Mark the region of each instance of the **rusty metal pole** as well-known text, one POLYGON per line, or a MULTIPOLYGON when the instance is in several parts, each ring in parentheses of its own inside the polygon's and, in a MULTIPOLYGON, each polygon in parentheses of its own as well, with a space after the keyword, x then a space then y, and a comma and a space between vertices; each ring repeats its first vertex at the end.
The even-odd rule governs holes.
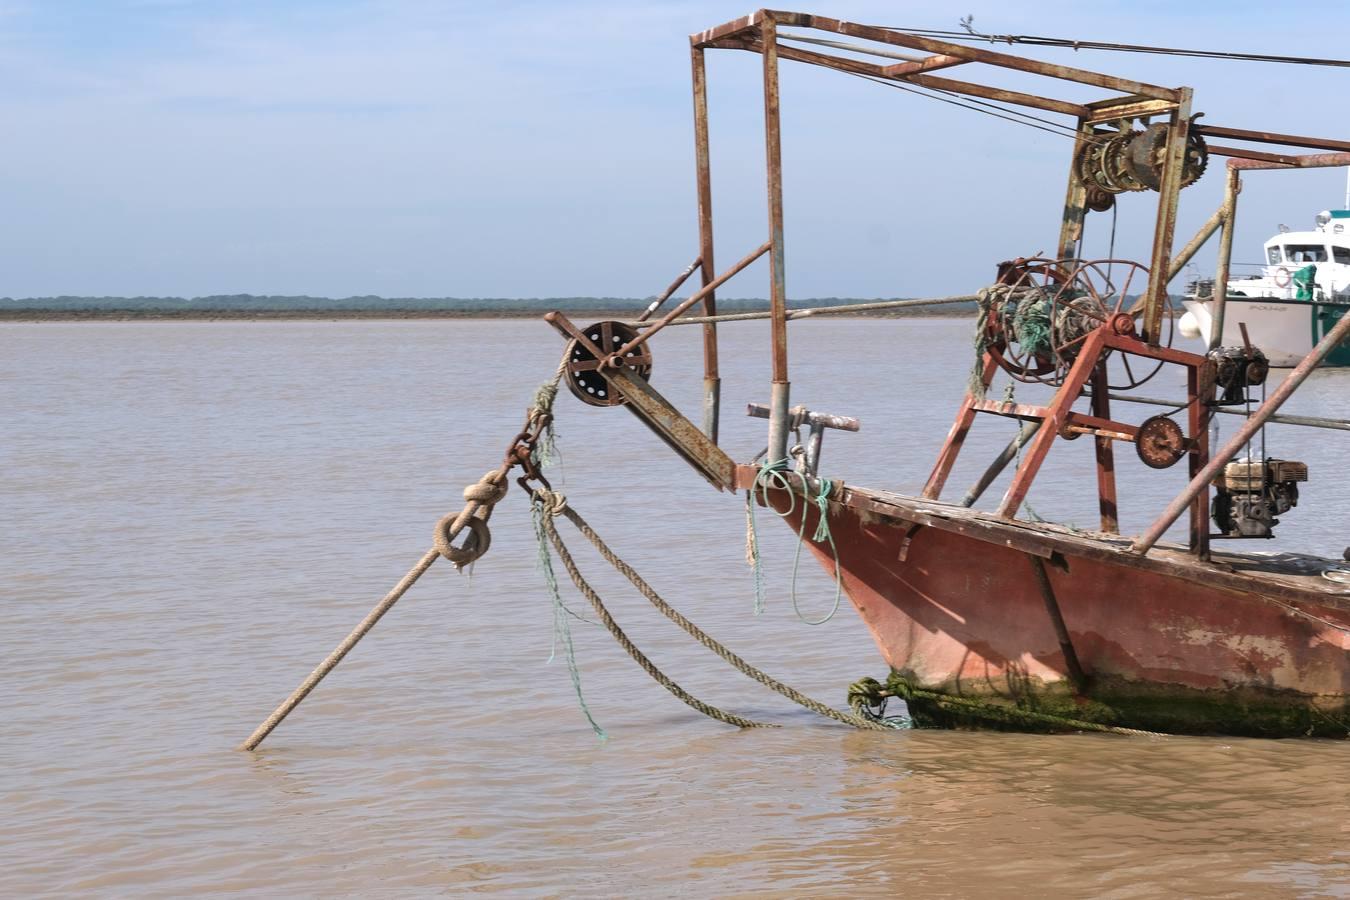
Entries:
MULTIPOLYGON (((1225 207, 1221 205, 1199 229, 1196 233, 1172 258, 1169 264, 1166 281, 1168 285, 1173 281, 1220 227, 1225 219, 1225 207)), ((1134 316, 1146 308, 1150 293, 1148 283, 1140 296, 1130 308, 1129 312, 1134 316)))
MULTIPOLYGON (((1193 479, 1209 461, 1209 426, 1215 391, 1215 364, 1207 360, 1203 366, 1187 368, 1188 393, 1192 399, 1187 412, 1191 440, 1188 452, 1188 473, 1193 479)), ((1208 490, 1202 490, 1195 495, 1190 507, 1190 535, 1188 544, 1192 553, 1205 562, 1210 559, 1210 496, 1208 490)))
POLYGON ((1069 167, 1069 178, 1062 221, 1057 259, 1062 260, 1073 258, 1076 254, 1076 248, 1082 236, 1085 214, 1086 190, 1078 173, 1078 168, 1075 163, 1083 146, 1091 137, 1093 130, 1093 124, 1081 117, 1078 122, 1078 133, 1069 167))
POLYGON ((1183 493, 1174 499, 1152 525, 1132 543, 1132 551, 1145 554, 1160 538, 1165 531, 1189 508, 1200 493, 1207 490, 1223 468, 1266 423, 1331 351, 1350 336, 1350 315, 1342 317, 1315 347, 1222 448, 1209 458, 1208 462, 1192 479, 1183 493))
MULTIPOLYGON (((1178 92, 1180 99, 1170 118, 1162 171, 1155 228, 1155 237, 1150 260, 1149 273, 1170 273, 1170 258, 1175 228, 1178 197, 1180 191, 1189 134, 1192 91, 1188 88, 1181 88, 1178 92)), ((1157 345, 1161 335, 1163 317, 1168 311, 1168 284, 1165 279, 1151 278, 1146 299, 1144 322, 1144 336, 1149 345, 1157 345)))
MULTIPOLYGON (((716 273, 714 264, 711 179, 706 83, 705 53, 701 47, 692 47, 691 54, 697 196, 701 276, 704 288, 711 283, 716 273)), ((703 431, 714 443, 718 442, 720 406, 720 380, 716 323, 708 322, 703 329, 704 369, 703 431)), ((715 291, 710 291, 703 300, 705 316, 716 316, 715 291)))
POLYGON ((1014 436, 981 476, 967 491, 960 502, 962 507, 972 507, 989 487, 1018 455, 1021 449, 1037 432, 1042 425, 1041 421, 1025 421, 1020 424, 1018 433, 1014 436))
POLYGON ((788 411, 790 387, 788 380, 783 205, 777 33, 773 13, 765 11, 761 24, 764 94, 766 165, 771 254, 770 296, 771 308, 772 371, 771 408, 767 460, 773 465, 787 460, 787 446, 790 418, 788 411))
POLYGON ((1240 169, 1229 165, 1226 170, 1226 182, 1224 208, 1226 213, 1219 248, 1211 312, 1211 333, 1208 347, 1212 350, 1222 345, 1231 254, 1235 223, 1237 199, 1241 189, 1240 169))
MULTIPOLYGON (((1098 434, 1095 438, 1095 446, 1099 500, 1099 513, 1101 529, 1104 533, 1114 534, 1119 532, 1119 518, 1113 441, 1098 434)), ((1109 380, 1105 360, 1101 360, 1091 379, 1092 388, 1091 409, 1094 416, 1109 421, 1111 417, 1109 394, 1109 380)))
POLYGON ((1168 272, 1168 279, 1169 283, 1177 277, 1203 246, 1224 223, 1226 219, 1226 209, 1222 204, 1200 228, 1187 244, 1182 247, 1171 260, 1168 272))

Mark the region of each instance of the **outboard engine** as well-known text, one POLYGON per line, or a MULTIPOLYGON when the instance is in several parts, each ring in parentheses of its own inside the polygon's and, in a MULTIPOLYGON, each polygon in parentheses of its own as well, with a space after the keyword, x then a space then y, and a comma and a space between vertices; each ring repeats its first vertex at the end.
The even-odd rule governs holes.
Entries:
POLYGON ((1268 458, 1263 461, 1241 460, 1230 462, 1216 483, 1216 492, 1211 515, 1223 536, 1237 538, 1273 538, 1273 527, 1279 523, 1277 517, 1298 504, 1298 483, 1308 481, 1308 469, 1306 463, 1268 458))

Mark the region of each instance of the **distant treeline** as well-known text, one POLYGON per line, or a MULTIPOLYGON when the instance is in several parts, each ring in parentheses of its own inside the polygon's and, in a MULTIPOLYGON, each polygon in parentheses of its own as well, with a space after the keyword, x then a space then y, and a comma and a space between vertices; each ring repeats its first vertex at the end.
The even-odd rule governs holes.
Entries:
MULTIPOLYGON (((63 296, 27 298, 0 298, 0 315, 22 313, 164 315, 171 316, 224 315, 320 315, 324 314, 393 315, 441 314, 458 315, 517 315, 538 313, 552 309, 637 315, 655 298, 581 297, 533 298, 388 298, 376 296, 329 297, 240 294, 203 296, 190 298, 148 296, 126 297, 63 296)), ((734 312, 767 309, 767 299, 717 299, 718 312, 734 312)), ((873 301, 832 297, 791 301, 793 308, 832 306, 873 301)), ((974 303, 939 308, 942 314, 968 314, 974 310, 974 303)))

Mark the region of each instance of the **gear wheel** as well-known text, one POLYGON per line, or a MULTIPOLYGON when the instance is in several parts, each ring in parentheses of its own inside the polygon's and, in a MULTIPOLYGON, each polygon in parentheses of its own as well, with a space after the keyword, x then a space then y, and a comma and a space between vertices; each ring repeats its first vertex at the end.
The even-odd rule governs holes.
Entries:
MULTIPOLYGON (((1166 123, 1154 123, 1131 140, 1124 158, 1125 166, 1132 177, 1147 188, 1156 191, 1160 186, 1169 127, 1166 123)), ((1208 156, 1207 146, 1202 136, 1195 130, 1191 130, 1188 135, 1183 164, 1181 187, 1186 187, 1198 180, 1207 168, 1208 156)))
MULTIPOLYGON (((1111 208, 1104 195, 1159 189, 1169 127, 1167 123, 1156 123, 1143 130, 1124 130, 1086 142, 1080 148, 1074 160, 1075 173, 1087 189, 1089 209, 1100 211, 1111 208)), ((1204 140, 1196 130, 1190 130, 1183 165, 1182 188, 1191 185, 1202 176, 1207 168, 1208 150, 1204 140)))

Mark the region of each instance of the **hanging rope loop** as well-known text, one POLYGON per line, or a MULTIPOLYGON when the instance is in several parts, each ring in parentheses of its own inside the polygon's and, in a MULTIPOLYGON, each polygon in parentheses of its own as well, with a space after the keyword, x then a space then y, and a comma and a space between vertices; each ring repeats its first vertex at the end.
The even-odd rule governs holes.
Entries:
POLYGON ((470 517, 459 530, 455 530, 455 524, 460 515, 452 513, 445 516, 437 523, 433 537, 437 552, 457 567, 462 569, 474 562, 486 553, 490 545, 491 534, 486 520, 476 515, 470 517), (455 547, 452 542, 458 533, 466 530, 468 534, 461 546, 455 547))

